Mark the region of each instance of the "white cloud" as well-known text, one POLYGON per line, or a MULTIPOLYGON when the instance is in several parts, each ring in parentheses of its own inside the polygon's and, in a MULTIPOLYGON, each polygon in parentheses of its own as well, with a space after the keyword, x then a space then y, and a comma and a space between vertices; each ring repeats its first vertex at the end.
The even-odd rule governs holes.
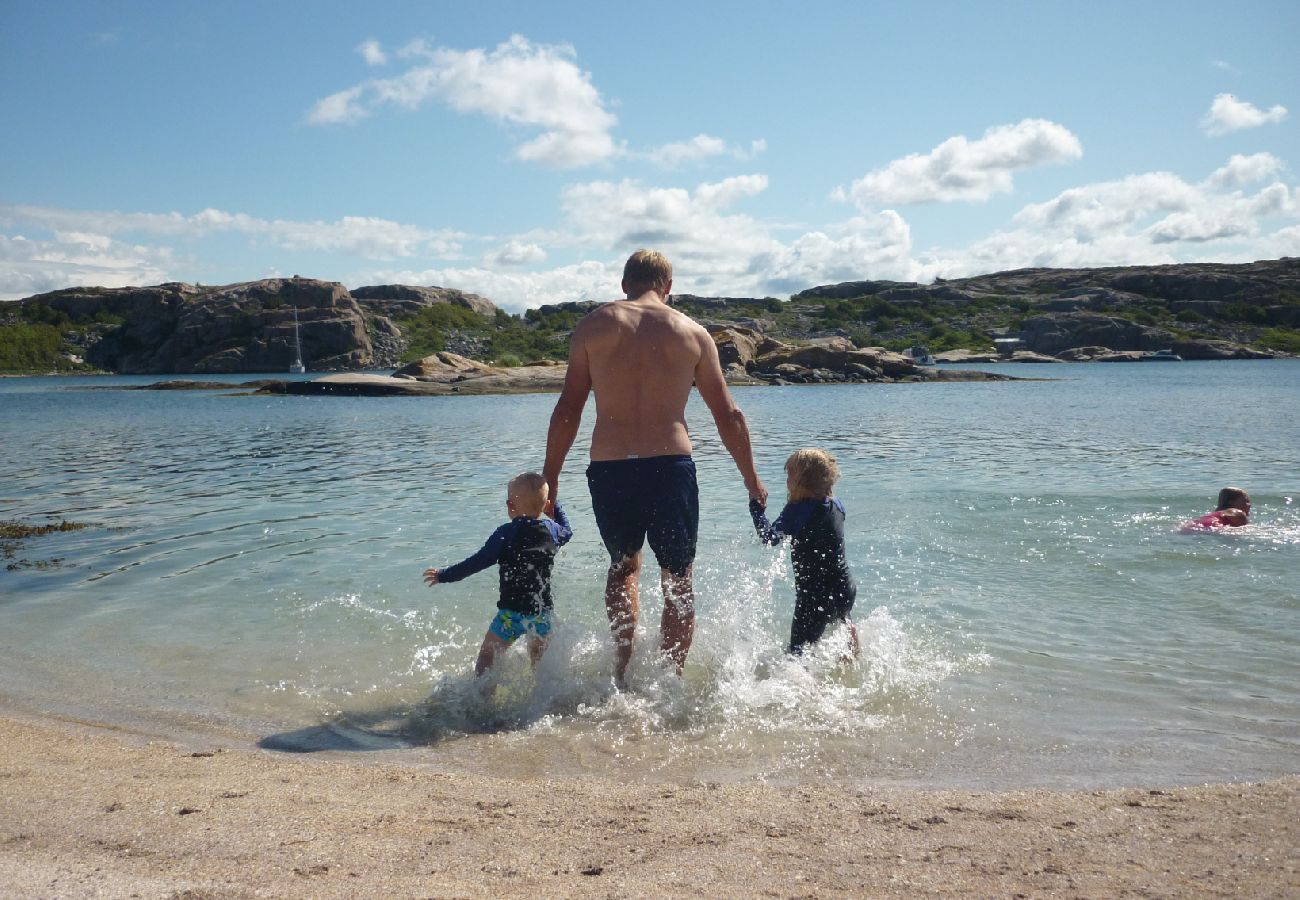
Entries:
POLYGON ((1200 260, 1245 260, 1300 253, 1300 187, 1285 179, 1286 163, 1270 154, 1235 155, 1198 183, 1168 172, 1148 172, 1072 188, 1042 202, 1025 205, 1003 228, 965 246, 918 248, 910 223, 890 208, 829 225, 792 227, 748 214, 744 206, 768 190, 769 176, 756 172, 690 186, 651 186, 634 180, 573 183, 560 195, 560 220, 552 227, 491 239, 423 228, 371 217, 346 216, 327 222, 260 218, 211 208, 193 214, 86 211, 0 205, 0 296, 15 297, 76 284, 147 284, 176 278, 172 249, 158 244, 183 241, 187 255, 204 252, 203 239, 244 234, 261 254, 229 277, 233 281, 301 264, 276 251, 323 251, 340 269, 302 272, 351 284, 394 282, 443 285, 480 293, 512 311, 569 299, 614 299, 626 254, 641 246, 659 248, 675 261, 677 292, 730 296, 782 295, 819 284, 862 279, 928 280, 1032 266, 1090 266, 1165 263, 1200 260), (447 262, 473 241, 477 263, 447 262), (403 261, 370 264, 356 258, 403 261))
POLYGON ((118 287, 140 284, 155 284, 168 280, 172 258, 168 248, 138 246, 117 242, 105 235, 69 232, 56 234, 52 240, 33 240, 20 235, 0 235, 0 300, 12 300, 67 287, 82 285, 118 287))
POLYGON ((728 178, 720 182, 700 184, 694 193, 698 202, 715 209, 726 209, 741 199, 760 194, 768 188, 768 177, 759 173, 728 178))
POLYGON ((380 44, 377 40, 371 39, 363 42, 357 47, 357 51, 369 66, 381 66, 387 64, 387 57, 380 44))
POLYGON ((1013 172, 1042 165, 1072 161, 1082 157, 1082 148, 1079 139, 1063 126, 1043 119, 1026 119, 1016 124, 992 127, 978 140, 972 141, 961 135, 946 140, 927 154, 912 154, 873 171, 854 182, 848 190, 838 187, 832 196, 838 200, 851 200, 865 211, 886 204, 963 201, 983 201, 998 193, 1010 192, 1013 187, 1013 172))
POLYGON ((585 261, 540 272, 512 272, 486 267, 371 270, 346 279, 345 283, 352 287, 367 284, 393 283, 441 286, 469 291, 488 298, 505 310, 517 313, 531 307, 570 301, 616 299, 622 272, 622 260, 614 262, 585 261))
POLYGON ((1239 71, 1230 63, 1228 61, 1216 59, 1211 61, 1211 65, 1220 70, 1235 74, 1239 71))
POLYGON ((1154 213, 1179 211, 1193 206, 1198 191, 1173 173, 1156 172, 1132 176, 1117 181, 1097 183, 1067 190, 1047 202, 1027 205, 1014 218, 1019 224, 1069 235, 1088 243, 1116 230, 1125 228, 1137 221, 1154 213))
POLYGON ((345 216, 333 222, 259 219, 246 214, 210 209, 188 216, 177 213, 124 213, 113 211, 77 211, 43 207, 0 205, 0 225, 38 227, 56 231, 104 234, 149 234, 175 237, 196 238, 219 232, 242 233, 285 249, 347 253, 371 259, 389 259, 427 254, 454 256, 460 253, 463 233, 444 230, 430 230, 373 217, 345 216))
POLYGON ((962 249, 931 250, 918 261, 925 276, 955 277, 1029 266, 1074 267, 1159 264, 1212 259, 1221 261, 1246 260, 1282 255, 1288 252, 1290 227, 1268 233, 1268 219, 1300 215, 1297 189, 1278 180, 1249 195, 1240 188, 1275 176, 1285 164, 1265 153, 1249 157, 1236 156, 1200 184, 1192 184, 1169 172, 1146 173, 1071 189, 1046 202, 1025 206, 1014 218, 1016 229, 999 231, 962 249))
POLYGON ((806 233, 783 247, 772 256, 761 260, 761 273, 766 293, 784 294, 796 292, 815 285, 865 279, 909 279, 917 276, 915 266, 911 259, 911 233, 907 222, 894 210, 886 210, 877 214, 853 219, 828 234, 821 231, 806 233))
POLYGON ((370 112, 359 102, 364 88, 357 86, 328 96, 317 102, 308 114, 308 122, 312 124, 331 124, 354 123, 368 116, 370 112))
POLYGON ((647 153, 648 159, 655 164, 668 168, 674 168, 684 164, 728 153, 728 144, 722 139, 704 134, 699 134, 687 141, 666 144, 647 153))
POLYGON ((1248 156, 1236 154, 1231 157, 1228 163, 1211 174, 1204 183, 1205 187, 1214 190, 1234 190, 1271 178, 1283 171, 1285 165, 1283 161, 1266 151, 1248 156))
POLYGON ((512 239, 504 245, 486 256, 484 260, 484 265, 491 268, 520 266, 536 264, 546 261, 547 256, 546 252, 539 244, 512 239))
POLYGON ((1167 172, 1148 173, 1067 190, 1048 202, 1026 206, 1015 217, 1015 221, 1046 237, 1067 237, 1085 247, 1122 237, 1149 244, 1199 243, 1258 234, 1259 220, 1295 211, 1292 193, 1286 184, 1277 182, 1248 197, 1235 188, 1270 176, 1281 168, 1281 162, 1264 153, 1251 157, 1235 157, 1198 186, 1167 172))
POLYGON ((751 142, 748 148, 731 144, 720 138, 705 134, 700 134, 686 141, 668 143, 645 153, 645 157, 654 164, 666 169, 674 169, 713 157, 726 156, 739 160, 748 160, 766 150, 766 140, 758 139, 751 142))
POLYGON ((493 50, 433 48, 418 40, 399 50, 399 57, 417 62, 411 69, 394 78, 369 80, 319 100, 307 114, 312 124, 353 123, 370 114, 375 108, 390 104, 413 110, 432 100, 461 112, 484 115, 508 124, 540 129, 541 134, 515 147, 516 158, 561 168, 577 167, 606 160, 621 152, 609 133, 617 121, 593 86, 589 74, 576 67, 573 48, 559 45, 535 45, 517 34, 493 50))
POLYGON ((601 181, 570 186, 563 194, 562 205, 569 228, 581 243, 623 253, 641 247, 654 247, 667 253, 676 261, 687 262, 682 271, 695 270, 723 280, 744 270, 754 253, 768 251, 775 245, 765 226, 744 215, 725 213, 728 208, 742 198, 753 196, 767 187, 766 175, 749 175, 698 185, 693 192, 682 188, 645 187, 634 181, 609 182, 601 181))
POLYGON ((653 247, 666 253, 674 262, 676 291, 708 295, 759 296, 787 293, 819 283, 875 277, 906 277, 913 271, 909 256, 912 241, 907 223, 892 209, 800 235, 787 243, 776 236, 776 226, 730 210, 737 204, 764 191, 769 184, 766 175, 752 174, 699 185, 692 189, 646 187, 634 181, 588 183, 571 187, 564 196, 566 220, 585 245, 607 248, 617 257, 640 247, 653 247))
POLYGON ((1300 224, 1281 229, 1266 238, 1263 244, 1264 252, 1260 254, 1258 258, 1271 258, 1289 256, 1300 256, 1300 224))
POLYGON ((1283 106, 1275 105, 1266 111, 1260 109, 1249 102, 1240 100, 1231 93, 1220 93, 1213 100, 1209 110, 1201 122, 1201 128, 1209 135, 1218 136, 1239 130, 1280 122, 1286 118, 1287 110, 1283 106))

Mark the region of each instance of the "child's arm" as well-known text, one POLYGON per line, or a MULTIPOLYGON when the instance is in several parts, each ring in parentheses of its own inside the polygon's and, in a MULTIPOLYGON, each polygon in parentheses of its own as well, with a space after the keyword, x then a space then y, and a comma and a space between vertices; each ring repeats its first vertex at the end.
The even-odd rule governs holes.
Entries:
POLYGON ((750 513, 759 539, 765 544, 773 546, 779 544, 785 535, 781 528, 783 518, 779 515, 776 524, 769 524, 766 515, 764 506, 754 499, 750 499, 749 504, 750 513))
POLYGON ((566 513, 561 503, 557 501, 554 506, 553 516, 554 526, 552 533, 558 548, 564 546, 574 535, 566 513))
POLYGON ((488 539, 482 548, 464 561, 442 569, 430 569, 425 571, 425 580, 431 587, 435 584, 456 582, 476 573, 498 562, 502 551, 508 543, 509 522, 496 530, 488 539))
POLYGON ((1219 512, 1220 521, 1229 526, 1238 527, 1248 524, 1248 516, 1246 512, 1240 509, 1234 508, 1229 508, 1219 512))

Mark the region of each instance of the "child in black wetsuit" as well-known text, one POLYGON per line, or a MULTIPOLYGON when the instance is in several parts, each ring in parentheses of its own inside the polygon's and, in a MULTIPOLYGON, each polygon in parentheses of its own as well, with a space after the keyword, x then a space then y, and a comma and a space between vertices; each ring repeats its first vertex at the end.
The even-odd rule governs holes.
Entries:
POLYGON ((530 658, 535 666, 543 653, 551 627, 552 608, 551 573, 556 553, 573 535, 561 504, 556 502, 553 521, 542 514, 548 495, 548 486, 542 475, 530 471, 513 478, 508 485, 507 509, 512 520, 497 529, 478 552, 462 562, 442 569, 430 568, 424 571, 424 580, 430 586, 458 581, 495 564, 499 565, 500 595, 498 610, 485 635, 475 665, 475 675, 480 676, 492 666, 498 654, 512 645, 520 637, 527 635, 530 658))
POLYGON ((849 617, 855 601, 856 588, 846 562, 843 526, 845 515, 844 506, 831 495, 840 472, 831 453, 815 449, 800 449, 786 460, 788 502, 774 523, 769 524, 763 506, 751 498, 750 511, 760 539, 766 544, 777 545, 787 536, 791 539, 796 591, 796 600, 788 652, 799 655, 806 646, 820 640, 830 622, 841 621, 848 626, 852 652, 856 658, 859 652, 859 639, 856 627, 849 617))

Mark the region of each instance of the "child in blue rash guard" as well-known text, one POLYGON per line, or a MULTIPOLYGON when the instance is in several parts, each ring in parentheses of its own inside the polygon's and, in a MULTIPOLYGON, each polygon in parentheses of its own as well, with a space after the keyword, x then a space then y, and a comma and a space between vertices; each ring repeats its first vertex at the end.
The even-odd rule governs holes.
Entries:
POLYGON ((760 539, 773 547, 787 537, 791 539, 796 595, 789 650, 791 654, 800 655, 806 646, 820 640, 830 622, 841 621, 848 626, 853 656, 859 654, 859 639, 856 627, 849 616, 855 602, 856 588, 846 562, 843 526, 845 515, 844 506, 831 495, 840 472, 831 453, 815 449, 801 449, 791 455, 786 462, 788 502, 774 523, 769 524, 763 506, 751 498, 750 512, 760 539))
POLYGON ((507 507, 511 520, 497 529, 478 552, 462 562, 442 569, 430 568, 424 571, 424 580, 430 586, 458 581, 495 564, 499 566, 500 588, 499 610, 485 634, 475 665, 475 676, 480 676, 492 666, 498 654, 512 645, 519 637, 527 636, 530 657, 534 666, 543 654, 551 627, 552 606, 551 573, 556 553, 573 535, 562 505, 555 503, 554 520, 542 516, 548 495, 548 486, 542 475, 528 471, 509 481, 507 507))

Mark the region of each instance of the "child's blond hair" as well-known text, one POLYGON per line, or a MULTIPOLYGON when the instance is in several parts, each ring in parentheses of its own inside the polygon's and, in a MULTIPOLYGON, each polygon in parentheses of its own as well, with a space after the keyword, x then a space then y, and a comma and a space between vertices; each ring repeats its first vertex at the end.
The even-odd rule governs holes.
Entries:
POLYGON ((832 496, 834 484, 839 480, 840 473, 837 463, 833 455, 827 451, 811 448, 803 448, 792 453, 785 463, 785 469, 789 477, 789 502, 795 502, 808 499, 824 499, 832 496))
POLYGON ((542 514, 549 494, 549 487, 544 477, 536 472, 524 472, 513 478, 508 485, 508 498, 513 501, 517 512, 528 517, 536 518, 542 514))

